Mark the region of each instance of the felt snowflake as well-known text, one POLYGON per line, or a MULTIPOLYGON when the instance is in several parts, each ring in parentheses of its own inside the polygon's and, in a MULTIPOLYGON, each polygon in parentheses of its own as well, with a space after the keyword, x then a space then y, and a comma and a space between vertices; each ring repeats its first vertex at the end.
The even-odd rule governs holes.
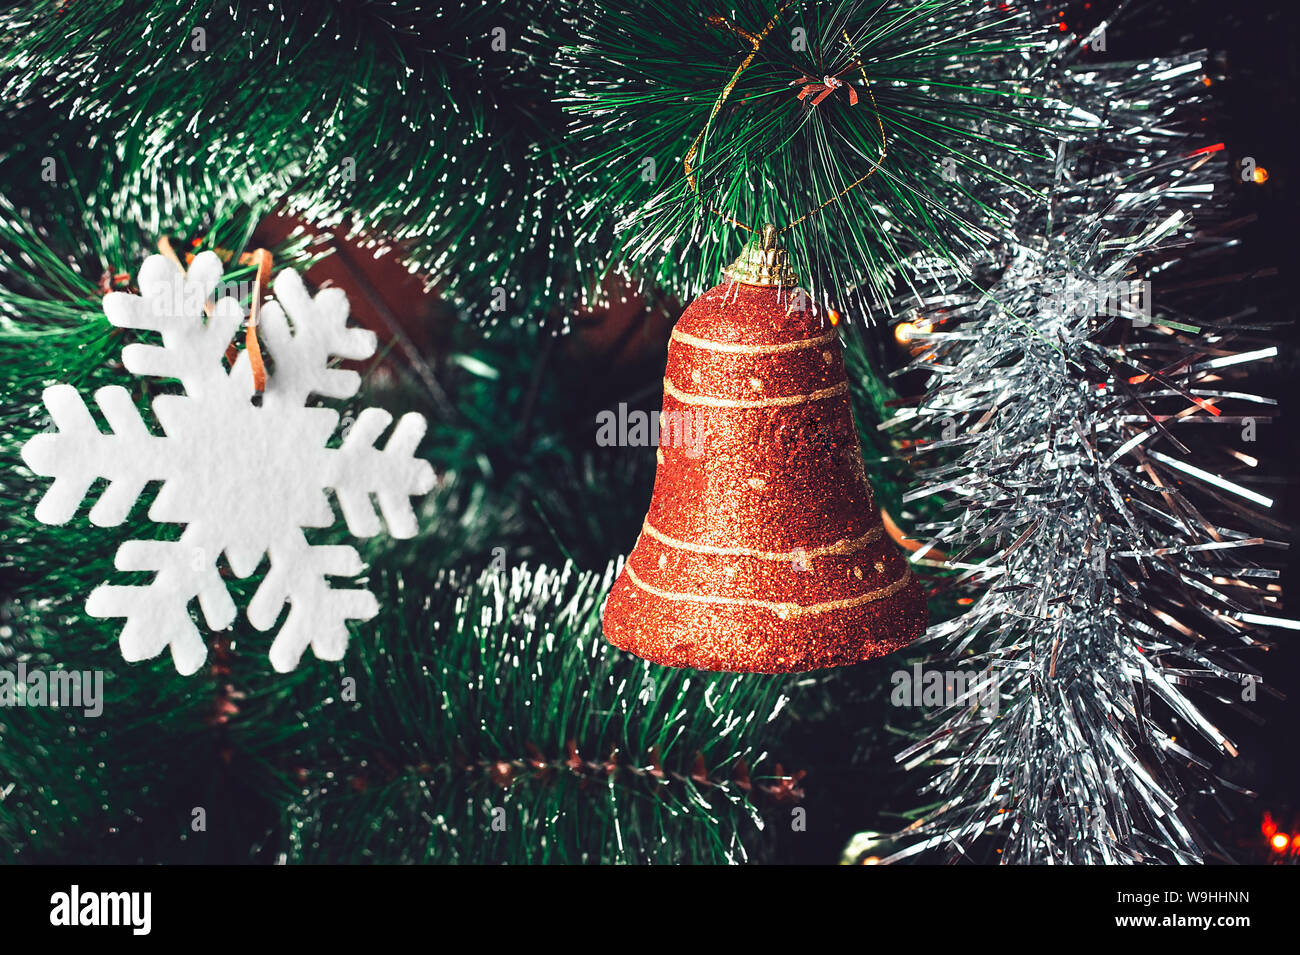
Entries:
POLYGON ((354 396, 361 382, 357 372, 328 367, 332 358, 365 359, 376 350, 374 333, 347 326, 348 302, 342 290, 328 287, 312 298, 295 272, 282 270, 273 283, 275 299, 262 307, 258 330, 274 364, 260 404, 254 403, 254 376, 246 350, 228 370, 222 359, 245 314, 233 296, 212 297, 224 270, 214 252, 196 256, 187 274, 160 254, 146 259, 138 274, 139 295, 111 291, 104 299, 104 313, 114 326, 161 333, 161 345, 129 344, 121 353, 126 370, 136 375, 179 380, 185 393, 157 395, 151 405, 161 433, 150 432, 125 387, 103 386, 93 396, 112 432, 103 433, 76 389, 63 383, 45 388, 43 399, 57 431, 34 436, 23 448, 23 459, 36 474, 55 477, 36 509, 37 519, 54 525, 69 521, 97 478, 109 482, 88 515, 94 526, 121 525, 149 481, 163 482, 148 515, 155 522, 185 525, 177 540, 125 540, 114 559, 120 571, 154 571, 152 583, 133 586, 102 584, 90 594, 85 610, 96 618, 125 617, 119 645, 127 661, 151 659, 170 647, 177 671, 192 674, 203 664, 207 647, 188 610, 195 596, 208 627, 218 631, 232 625, 237 612, 217 563, 223 552, 235 577, 249 577, 269 554, 269 568, 246 610, 256 629, 269 630, 290 605, 269 653, 276 671, 292 670, 308 645, 320 659, 341 660, 348 640, 347 621, 373 618, 379 605, 369 590, 331 587, 329 576, 357 576, 364 566, 353 546, 309 544, 302 528, 325 528, 336 520, 325 490, 333 489, 351 534, 370 537, 381 531, 372 494, 393 538, 409 538, 418 530, 409 496, 428 492, 435 481, 430 463, 412 456, 426 428, 420 414, 404 414, 381 451, 375 444, 393 418, 375 407, 363 410, 335 448, 327 446, 339 423, 338 411, 307 404, 312 395, 338 399, 354 396))

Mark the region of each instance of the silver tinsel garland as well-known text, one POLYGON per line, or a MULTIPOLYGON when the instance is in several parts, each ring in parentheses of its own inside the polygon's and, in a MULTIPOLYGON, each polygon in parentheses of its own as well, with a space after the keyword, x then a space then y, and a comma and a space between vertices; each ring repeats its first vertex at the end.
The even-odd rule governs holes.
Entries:
POLYGON ((1277 616, 1277 571, 1258 565, 1272 527, 1269 497, 1250 488, 1251 444, 1273 401, 1233 382, 1275 354, 1264 321, 1222 293, 1220 255, 1235 243, 1220 233, 1230 175, 1222 150, 1184 132, 1201 114, 1210 79, 1202 55, 1091 67, 1078 65, 1077 45, 1065 45, 1025 78, 1069 105, 1078 133, 1055 144, 1056 163, 1038 173, 1048 204, 1020 208, 1016 239, 990 252, 984 291, 957 291, 952 276, 918 267, 899 313, 923 329, 913 365, 932 376, 921 402, 883 425, 922 439, 917 456, 929 464, 910 500, 942 501, 937 518, 916 530, 928 542, 913 559, 941 559, 974 602, 958 617, 930 628, 926 645, 939 665, 976 669, 981 678, 966 695, 935 714, 937 725, 898 759, 934 773, 924 790, 936 805, 916 823, 873 849, 886 862, 947 856, 1007 863, 1196 863, 1220 852, 1197 822, 1197 808, 1225 787, 1210 760, 1238 753, 1218 724, 1231 706, 1250 706, 1262 679, 1252 665, 1262 626, 1297 626, 1277 616))

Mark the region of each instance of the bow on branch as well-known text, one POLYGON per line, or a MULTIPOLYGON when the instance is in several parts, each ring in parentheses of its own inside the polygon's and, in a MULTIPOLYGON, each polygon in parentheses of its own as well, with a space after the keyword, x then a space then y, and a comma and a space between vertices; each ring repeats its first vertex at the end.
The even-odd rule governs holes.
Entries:
POLYGON ((846 87, 848 91, 849 102, 852 107, 858 104, 858 93, 851 83, 833 75, 825 75, 820 82, 811 77, 805 75, 791 82, 791 86, 804 85, 797 98, 801 101, 811 95, 816 95, 810 104, 815 107, 840 87, 846 87))

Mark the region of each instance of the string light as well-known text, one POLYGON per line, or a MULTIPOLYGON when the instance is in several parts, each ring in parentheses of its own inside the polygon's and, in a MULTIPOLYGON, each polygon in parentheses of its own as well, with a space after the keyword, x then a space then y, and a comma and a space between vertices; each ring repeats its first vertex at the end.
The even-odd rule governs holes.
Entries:
POLYGON ((919 320, 915 321, 904 321, 895 326, 894 333, 896 341, 900 344, 909 344, 919 337, 929 334, 933 328, 933 323, 927 320, 919 320))

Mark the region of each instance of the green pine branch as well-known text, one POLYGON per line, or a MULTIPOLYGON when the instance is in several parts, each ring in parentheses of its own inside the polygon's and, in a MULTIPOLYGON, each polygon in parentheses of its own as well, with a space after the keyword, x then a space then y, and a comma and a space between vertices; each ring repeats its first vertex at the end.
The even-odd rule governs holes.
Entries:
POLYGON ((865 3, 742 1, 724 8, 705 1, 637 4, 616 11, 595 2, 579 8, 578 42, 565 49, 560 101, 574 114, 582 159, 574 191, 591 197, 582 205, 581 235, 594 235, 611 220, 620 223, 614 247, 649 278, 693 295, 711 286, 740 245, 732 219, 750 227, 799 222, 787 236, 794 261, 816 298, 861 317, 893 291, 899 262, 917 249, 957 264, 1009 224, 988 198, 1003 191, 1035 195, 1025 178, 1005 170, 1047 158, 1031 134, 1058 123, 1057 103, 1012 82, 1018 60, 1044 44, 1047 32, 1025 11, 947 0, 875 0, 865 3), (813 106, 816 91, 801 99, 801 89, 828 76, 852 85, 855 105, 842 85, 813 106), (697 139, 693 184, 685 174, 684 159, 697 139), (750 67, 736 72, 752 53, 750 67))
POLYGON ((505 289, 515 321, 539 300, 550 306, 575 284, 572 260, 553 244, 550 229, 563 230, 568 210, 562 125, 534 80, 538 63, 551 55, 540 38, 562 30, 562 13, 548 3, 499 5, 355 2, 228 3, 223 0, 142 5, 114 0, 70 4, 20 3, 0 18, 0 84, 9 112, 21 115, 24 167, 13 180, 21 190, 40 190, 35 161, 67 144, 70 124, 82 130, 70 140, 107 159, 81 187, 110 205, 115 215, 154 219, 188 190, 264 212, 281 206, 314 222, 395 247, 410 265, 435 280, 487 326, 498 321, 492 291, 505 289))
POLYGON ((336 671, 317 667, 318 680, 301 688, 301 717, 313 730, 300 735, 283 768, 301 789, 286 811, 292 861, 449 862, 740 862, 762 845, 760 807, 790 799, 793 782, 750 780, 751 767, 773 772, 766 751, 777 737, 790 690, 790 678, 698 673, 655 666, 612 648, 600 633, 599 609, 614 572, 596 573, 515 567, 486 573, 468 586, 443 573, 422 591, 386 574, 371 582, 385 591, 383 620, 359 635, 360 652, 336 671))

